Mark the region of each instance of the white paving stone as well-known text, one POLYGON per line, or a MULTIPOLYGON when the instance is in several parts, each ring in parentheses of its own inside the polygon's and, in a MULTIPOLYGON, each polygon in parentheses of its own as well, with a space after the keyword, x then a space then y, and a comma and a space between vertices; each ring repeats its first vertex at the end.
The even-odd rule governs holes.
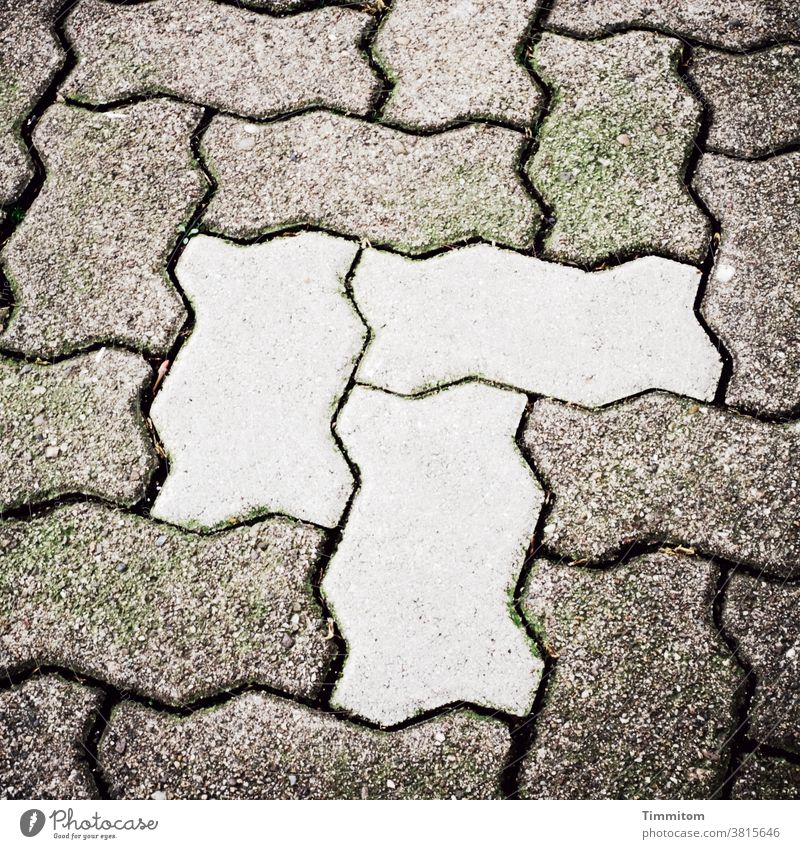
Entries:
POLYGON ((421 261, 377 250, 366 250, 353 278, 353 294, 373 335, 357 374, 358 381, 408 395, 473 376, 588 406, 601 405, 654 387, 706 400, 712 399, 722 370, 720 355, 692 312, 701 274, 695 267, 656 257, 642 258, 596 274, 546 262, 480 243, 421 261))
POLYGON ((406 399, 365 387, 354 387, 337 421, 337 432, 362 477, 344 533, 323 580, 323 589, 348 645, 347 661, 333 695, 333 704, 386 726, 448 703, 465 701, 522 715, 531 708, 542 665, 521 626, 515 623, 509 606, 543 500, 541 489, 515 444, 514 436, 527 401, 522 394, 471 382, 419 399, 406 399))
POLYGON ((212 527, 258 514, 281 513, 327 526, 336 526, 352 490, 352 475, 331 434, 331 419, 360 352, 366 332, 344 290, 343 280, 358 250, 353 242, 317 233, 306 233, 244 248, 213 237, 198 236, 189 243, 176 268, 177 277, 196 310, 196 329, 182 348, 152 407, 152 418, 170 458, 170 472, 152 510, 154 516, 188 527, 212 527))

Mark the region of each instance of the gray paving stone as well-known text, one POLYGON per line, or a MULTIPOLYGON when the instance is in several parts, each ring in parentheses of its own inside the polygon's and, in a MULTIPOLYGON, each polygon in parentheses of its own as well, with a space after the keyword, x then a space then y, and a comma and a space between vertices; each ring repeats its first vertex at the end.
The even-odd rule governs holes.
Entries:
POLYGON ((370 48, 394 86, 382 111, 383 120, 422 130, 439 129, 460 121, 488 119, 504 122, 524 128, 533 124, 543 104, 542 93, 525 67, 515 57, 540 0, 448 0, 432 3, 422 0, 394 0, 370 48))
POLYGON ((471 382, 419 399, 408 399, 356 386, 338 417, 336 430, 362 477, 340 543, 324 575, 322 589, 347 643, 348 655, 331 703, 387 727, 431 709, 463 701, 522 715, 530 710, 543 666, 520 623, 514 621, 510 604, 542 503, 541 490, 513 440, 526 403, 525 395, 471 382))
POLYGON ((722 360, 692 311, 701 276, 698 269, 652 256, 592 274, 485 245, 472 245, 421 261, 374 250, 365 251, 351 282, 360 311, 373 333, 356 375, 359 381, 407 395, 473 376, 585 405, 600 405, 656 386, 711 401, 721 374, 722 360))
POLYGON ((706 145, 706 150, 742 157, 763 156, 800 141, 800 45, 784 45, 748 55, 736 55, 699 48, 694 51, 690 73, 702 100, 709 106, 711 118, 706 145))
POLYGON ((312 597, 311 578, 325 537, 320 530, 279 518, 212 536, 198 536, 96 504, 72 504, 31 520, 0 523, 0 671, 49 664, 63 666, 162 702, 179 705, 249 682, 265 684, 302 697, 316 695, 323 680, 334 648, 325 638, 321 610, 312 597))
POLYGON ((261 514, 280 513, 329 527, 337 526, 354 487, 353 475, 332 434, 331 421, 362 348, 367 332, 345 291, 344 279, 357 253, 357 243, 319 233, 305 233, 245 247, 202 235, 191 239, 176 268, 178 280, 195 308, 196 324, 153 403, 150 415, 169 456, 170 472, 152 510, 153 516, 189 527, 215 527, 261 514))
POLYGON ((688 38, 734 50, 744 50, 767 42, 792 40, 800 37, 800 11, 795 0, 728 0, 723 4, 716 0, 554 0, 547 22, 548 27, 575 35, 596 37, 617 29, 637 27, 663 30, 688 38))
POLYGON ((0 0, 0 205, 10 204, 19 196, 34 175, 33 165, 20 133, 21 128, 63 61, 63 52, 52 28, 56 13, 62 4, 62 0, 26 0, 22 3, 11 0, 0 0))
POLYGON ((78 63, 61 90, 64 94, 91 104, 101 104, 143 95, 164 94, 253 118, 265 118, 316 106, 339 109, 358 114, 368 114, 382 84, 359 45, 370 15, 363 11, 334 7, 278 18, 210 0, 184 0, 177 6, 170 0, 127 6, 96 0, 84 0, 68 20, 66 32, 77 53, 78 63))
POLYGON ((556 657, 537 724, 534 744, 521 766, 520 791, 522 798, 593 799, 607 798, 682 799, 710 797, 720 787, 727 765, 730 736, 737 722, 732 708, 743 671, 737 667, 713 623, 711 610, 719 570, 707 560, 660 553, 642 556, 611 570, 597 571, 541 560, 534 564, 524 596, 524 611, 556 657))
POLYGON ((97 342, 117 343, 153 353, 167 351, 186 317, 182 301, 170 282, 165 267, 183 228, 206 191, 206 182, 190 153, 190 136, 202 113, 198 108, 159 99, 100 114, 62 104, 53 105, 40 119, 33 136, 48 173, 42 190, 2 252, 4 268, 17 298, 16 310, 0 342, 3 348, 38 356, 69 353, 97 342))
POLYGON ((747 733, 755 741, 800 753, 800 586, 764 582, 743 574, 735 574, 728 585, 723 612, 723 626, 737 642, 742 656, 755 672, 756 688, 750 711, 750 725, 747 733))
POLYGON ((282 121, 259 125, 228 117, 216 116, 203 138, 202 151, 219 184, 205 216, 205 224, 222 235, 247 238, 301 224, 318 226, 416 254, 475 236, 515 247, 531 247, 540 217, 539 208, 526 191, 516 169, 524 137, 508 129, 475 124, 431 136, 416 136, 356 119, 324 112, 311 112, 282 121))
POLYGON ((184 719, 156 712, 134 703, 123 704, 114 710, 108 730, 100 742, 99 758, 114 797, 147 798, 160 791, 170 798, 274 799, 371 799, 500 798, 500 775, 511 741, 503 724, 464 711, 448 714, 397 732, 383 732, 360 727, 325 713, 263 693, 247 693, 211 710, 198 712, 184 719))
POLYGON ((582 265, 593 265, 607 258, 653 253, 696 263, 705 258, 711 227, 683 184, 687 159, 699 128, 700 106, 676 72, 681 52, 680 41, 645 32, 631 32, 595 42, 580 42, 554 34, 545 34, 533 52, 533 65, 553 92, 550 110, 539 131, 537 151, 526 167, 527 173, 557 219, 545 241, 545 256, 582 265))
POLYGON ((741 415, 662 393, 652 393, 600 411, 587 411, 550 400, 536 401, 522 437, 533 463, 555 495, 554 505, 544 530, 544 541, 556 552, 575 559, 603 560, 614 556, 634 541, 692 546, 709 555, 752 564, 778 576, 796 575, 800 566, 800 492, 796 457, 800 449, 800 424, 772 425, 741 415))
POLYGON ((705 155, 700 162, 692 184, 722 226, 721 240, 702 306, 706 320, 732 354, 734 371, 725 397, 726 403, 768 415, 791 414, 800 402, 800 336, 797 331, 800 308, 800 153, 791 153, 762 162, 746 163, 719 156, 705 155))
POLYGON ((31 678, 19 686, 0 692, 0 799, 95 799, 98 795, 91 772, 85 742, 102 699, 102 691, 68 682, 55 674, 31 678))
POLYGON ((737 774, 737 778, 732 788, 731 799, 753 799, 800 800, 800 764, 794 763, 779 757, 772 757, 759 753, 753 753, 744 761, 737 774))
POLYGON ((152 380, 152 370, 142 358, 131 353, 112 349, 101 349, 51 365, 31 365, 0 358, 0 510, 45 500, 72 493, 84 493, 130 506, 143 498, 150 478, 157 465, 157 459, 140 410, 141 399, 152 380))

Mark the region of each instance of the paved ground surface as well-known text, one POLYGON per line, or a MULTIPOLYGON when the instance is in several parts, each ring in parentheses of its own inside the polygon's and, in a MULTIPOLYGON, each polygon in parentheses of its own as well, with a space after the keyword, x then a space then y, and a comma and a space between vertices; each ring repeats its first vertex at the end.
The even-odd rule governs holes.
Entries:
POLYGON ((794 0, 376 0, 364 3, 234 0, 0 0, 0 798, 800 798, 800 8, 794 0))

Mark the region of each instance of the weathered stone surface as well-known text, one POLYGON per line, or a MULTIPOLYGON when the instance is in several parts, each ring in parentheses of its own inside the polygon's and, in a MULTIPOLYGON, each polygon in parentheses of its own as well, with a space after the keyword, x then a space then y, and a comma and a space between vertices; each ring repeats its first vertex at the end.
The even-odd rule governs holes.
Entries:
POLYGON ((339 521, 355 484, 347 463, 332 435, 331 420, 363 346, 366 331, 346 293, 343 280, 357 253, 357 243, 319 233, 306 233, 245 247, 201 235, 190 240, 175 272, 195 311, 196 325, 154 401, 150 414, 170 459, 170 472, 153 508, 153 516, 190 527, 212 527, 261 514, 280 513, 333 528, 339 521))
POLYGON ((75 503, 33 520, 2 522, 0 534, 0 670, 51 664, 64 666, 150 698, 173 704, 184 704, 247 682, 266 684, 303 697, 316 694, 322 682, 333 650, 325 639, 320 609, 313 598, 310 582, 324 538, 319 530, 279 518, 205 538, 98 505, 75 503))
POLYGON ((148 798, 154 793, 163 792, 167 798, 284 799, 500 798, 500 776, 510 744, 507 729, 500 723, 462 711, 448 714, 397 732, 381 732, 360 727, 327 714, 264 693, 246 693, 213 710, 198 712, 183 720, 130 703, 115 708, 109 728, 101 741, 99 758, 113 797, 148 798))
POLYGON ((96 712, 100 707, 102 695, 101 691, 67 682, 55 674, 31 678, 23 684, 0 693, 0 799, 92 799, 98 796, 84 745, 96 712))
POLYGON ((185 319, 185 308, 167 276, 166 265, 181 230, 205 192, 206 182, 190 154, 190 136, 201 115, 199 108, 159 99, 100 114, 58 103, 47 110, 35 129, 34 140, 47 168, 47 179, 39 195, 3 250, 4 268, 17 298, 17 308, 0 342, 2 347, 32 355, 44 356, 72 352, 96 342, 115 342, 152 353, 167 350, 185 319))
POLYGON ((741 50, 754 47, 767 42, 784 41, 800 37, 800 11, 795 0, 728 0, 723 4, 715 0, 554 0, 547 22, 550 28, 576 35, 597 37, 620 28, 650 27, 730 49, 741 50))
POLYGON ((779 757, 772 757, 756 752, 747 756, 739 769, 731 794, 731 799, 753 799, 800 800, 800 765, 791 762, 779 757))
POLYGON ((631 32, 596 42, 579 42, 557 35, 545 34, 533 52, 534 66, 553 91, 551 108, 538 133, 538 149, 525 170, 557 218, 545 242, 547 257, 589 266, 608 258, 621 258, 638 253, 654 253, 692 262, 703 260, 710 236, 710 226, 690 196, 683 182, 687 160, 699 126, 700 106, 676 73, 682 45, 679 41, 647 32, 631 32))
POLYGON ((127 6, 96 0, 84 0, 69 18, 66 31, 78 54, 78 63, 62 88, 63 93, 94 105, 142 95, 164 94, 253 118, 265 118, 318 105, 366 115, 379 91, 380 81, 359 45, 370 14, 353 9, 325 8, 287 17, 277 18, 211 0, 184 0, 178 5, 169 0, 127 6))
POLYGON ((725 397, 726 403, 764 414, 792 413, 800 402, 800 333, 797 328, 800 311, 800 153, 791 153, 762 162, 746 163, 708 154, 701 159, 694 180, 695 189, 722 224, 722 236, 701 309, 711 328, 717 333, 733 357, 733 374, 725 397))
POLYGON ((554 494, 554 506, 544 530, 544 543, 565 556, 595 560, 612 557, 633 541, 693 545, 707 555, 753 564, 772 574, 790 576, 800 567, 800 491, 796 458, 800 450, 800 425, 771 425, 737 414, 662 393, 652 393, 601 411, 587 411, 549 400, 535 402, 522 441, 554 494))
POLYGON ((744 157, 763 156, 800 140, 800 45, 784 45, 748 55, 737 55, 698 48, 693 53, 691 76, 702 98, 710 108, 711 118, 706 145, 706 150, 744 157))
POLYGON ((347 641, 348 657, 333 694, 333 704, 386 726, 448 703, 465 701, 523 715, 531 708, 542 665, 523 629, 512 617, 510 603, 542 503, 542 492, 514 443, 514 434, 525 408, 526 396, 473 382, 419 399, 407 399, 356 386, 337 420, 337 432, 362 477, 341 541, 324 575, 322 589, 347 641))
POLYGON ((540 560, 533 565, 523 602, 527 617, 557 658, 550 676, 532 750, 523 761, 520 777, 521 796, 529 798, 668 798, 707 798, 719 789, 726 770, 730 737, 736 723, 734 699, 743 671, 737 667, 711 618, 718 570, 710 561, 660 553, 643 556, 604 572, 540 560))
POLYGON ((604 404, 655 386, 711 401, 723 368, 719 355, 692 312, 701 276, 698 269, 652 256, 592 274, 484 245, 473 245, 420 261, 370 249, 364 253, 352 280, 354 298, 373 334, 357 373, 357 380, 406 395, 473 376, 585 405, 604 404))
POLYGON ((63 61, 63 52, 51 26, 63 0, 0 0, 0 205, 11 204, 23 190, 34 174, 34 167, 20 133, 21 128, 63 61))
POLYGON ((372 45, 373 54, 394 84, 382 112, 383 120, 423 130, 440 129, 457 121, 491 119, 523 127, 532 125, 543 104, 542 94, 528 71, 516 58, 523 37, 539 4, 539 0, 447 0, 433 4, 424 0, 395 0, 372 45))
POLYGON ((525 137, 510 130, 486 125, 473 125, 430 136, 416 136, 360 120, 323 112, 312 112, 285 120, 261 125, 222 116, 215 117, 203 138, 202 151, 219 184, 205 216, 205 224, 220 234, 247 238, 304 223, 319 226, 415 254, 475 236, 517 247, 531 247, 540 216, 537 205, 525 190, 515 167, 525 137))
POLYGON ((758 742, 772 745, 800 753, 800 586, 765 582, 737 572, 728 584, 723 611, 723 626, 736 641, 744 661, 753 668, 756 678, 756 688, 750 711, 749 736, 758 742))

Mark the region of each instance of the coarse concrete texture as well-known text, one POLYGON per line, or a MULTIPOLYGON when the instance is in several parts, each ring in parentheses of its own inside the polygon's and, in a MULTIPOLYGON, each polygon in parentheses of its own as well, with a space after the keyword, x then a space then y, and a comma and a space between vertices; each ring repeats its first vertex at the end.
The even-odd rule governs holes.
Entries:
POLYGON ((219 185, 203 218, 206 226, 223 235, 247 238, 302 224, 318 226, 411 253, 419 253, 474 237, 522 248, 531 247, 540 218, 539 208, 526 191, 516 168, 525 136, 496 126, 472 125, 429 136, 417 136, 357 119, 319 111, 261 125, 225 116, 215 116, 203 138, 201 150, 219 185))
POLYGON ((321 610, 313 598, 311 581, 325 537, 321 530, 280 518, 210 536, 191 534, 97 504, 67 504, 32 520, 0 523, 0 672, 56 664, 107 682, 119 688, 173 705, 182 705, 246 683, 260 683, 303 697, 317 694, 334 650, 326 637, 321 610))
POLYGON ((64 60, 63 52, 52 28, 56 14, 64 0, 0 0, 0 205, 10 204, 20 195, 34 175, 34 166, 21 135, 22 127, 64 60))
POLYGON ((591 274, 478 243, 421 261, 370 249, 364 253, 352 280, 353 296, 373 334, 357 373, 358 381, 409 395, 472 376, 585 405, 600 405, 655 387, 712 400, 722 371, 721 357, 692 312, 701 276, 696 268, 653 256, 591 274))
POLYGON ((330 527, 337 526, 355 485, 351 472, 333 436, 330 423, 365 341, 366 331, 345 291, 344 280, 358 250, 356 243, 313 231, 244 247, 203 235, 191 239, 176 268, 177 278, 195 309, 196 323, 152 405, 151 417, 169 457, 169 474, 153 507, 152 516, 189 527, 216 527, 262 514, 279 513, 330 527))
POLYGON ((792 576, 800 572, 800 491, 796 458, 800 449, 800 424, 772 425, 739 414, 662 393, 651 393, 600 411, 587 411, 550 400, 536 401, 521 439, 536 467, 555 497, 544 531, 544 542, 552 550, 572 559, 606 560, 635 542, 666 543, 695 547, 707 555, 752 564, 773 575, 792 576))
POLYGON ((138 704, 124 703, 115 709, 99 748, 99 760, 113 798, 148 798, 161 793, 167 798, 276 799, 379 799, 500 798, 500 777, 511 744, 508 732, 502 723, 463 711, 446 714, 400 731, 386 732, 360 727, 331 715, 268 694, 251 692, 232 699, 221 706, 179 718, 154 711, 138 704))
POLYGON ((382 120, 421 130, 440 129, 460 121, 490 119, 524 128, 533 125, 543 105, 543 94, 526 68, 517 58, 524 37, 540 4, 540 0, 410 0, 394 0, 371 46, 373 54, 393 84, 381 114, 382 120))
POLYGON ((736 726, 735 703, 744 671, 738 667, 712 621, 712 606, 719 569, 711 561, 663 553, 645 555, 610 570, 590 570, 540 559, 534 563, 523 598, 523 610, 556 659, 537 720, 536 740, 521 764, 520 794, 523 798, 590 799, 611 798, 673 799, 708 798, 720 789, 726 770, 732 733, 736 726))
POLYGON ((705 150, 741 157, 763 156, 800 141, 800 45, 782 45, 747 55, 738 55, 699 48, 693 51, 690 75, 700 99, 708 105, 711 117, 705 150))
POLYGON ((556 218, 545 242, 545 257, 586 266, 639 254, 657 254, 691 262, 701 262, 708 248, 710 225, 689 194, 683 181, 690 152, 698 130, 701 107, 676 72, 682 46, 678 40, 646 32, 630 32, 595 42, 579 42, 559 35, 545 34, 533 51, 533 65, 553 93, 550 109, 538 132, 536 153, 528 162, 525 170, 556 218))
POLYGON ((731 799, 749 799, 800 800, 800 764, 778 757, 765 755, 759 752, 747 754, 736 774, 736 779, 731 792, 731 799))
POLYGON ((78 62, 60 91, 88 104, 101 104, 143 95, 164 94, 241 115, 261 119, 316 106, 339 109, 358 114, 368 114, 382 84, 360 47, 363 32, 372 16, 361 10, 331 7, 279 18, 209 0, 184 0, 177 6, 170 0, 126 6, 100 0, 84 0, 67 20, 66 33, 76 50, 78 62))
POLYGON ((182 301, 170 282, 165 267, 184 226, 206 190, 206 181, 190 153, 190 137, 202 114, 199 108, 164 100, 154 100, 99 114, 60 103, 49 108, 35 127, 34 142, 48 171, 44 186, 2 251, 3 266, 18 302, 10 323, 0 340, 0 347, 38 357, 70 353, 95 343, 116 343, 152 353, 168 350, 186 317, 182 301))
POLYGON ((733 360, 733 372, 725 397, 726 403, 767 415, 792 414, 800 402, 800 335, 797 328, 800 311, 800 153, 790 153, 762 162, 746 163, 721 156, 707 155, 700 160, 692 185, 721 223, 721 239, 701 308, 707 322, 729 350, 733 360))
POLYGON ((353 388, 335 427, 361 478, 341 540, 323 577, 322 590, 347 642, 348 656, 331 698, 334 705, 387 727, 424 712, 450 703, 467 702, 520 715, 530 711, 543 665, 512 609, 513 593, 543 500, 543 493, 513 440, 527 401, 524 395, 471 382, 419 399, 407 399, 363 387, 353 388))
POLYGON ((57 675, 43 675, 28 679, 25 683, 0 692, 0 799, 95 799, 98 795, 92 775, 85 743, 103 696, 102 691, 68 682, 57 675))
POLYGON ((141 400, 152 379, 152 370, 140 356, 115 349, 102 349, 52 365, 33 365, 0 358, 0 510, 76 493, 95 496, 130 506, 143 498, 150 478, 157 465, 157 459, 140 410, 141 400))
POLYGON ((733 50, 751 49, 765 43, 780 42, 800 38, 800 8, 795 0, 728 0, 723 3, 716 0, 553 0, 547 23, 548 27, 574 35, 597 37, 618 29, 639 27, 662 30, 687 38, 733 50))
POLYGON ((738 572, 730 580, 725 597, 722 620, 727 632, 736 640, 741 657, 754 669, 756 685, 749 716, 748 735, 755 741, 800 753, 800 607, 800 587, 764 581, 738 572))

